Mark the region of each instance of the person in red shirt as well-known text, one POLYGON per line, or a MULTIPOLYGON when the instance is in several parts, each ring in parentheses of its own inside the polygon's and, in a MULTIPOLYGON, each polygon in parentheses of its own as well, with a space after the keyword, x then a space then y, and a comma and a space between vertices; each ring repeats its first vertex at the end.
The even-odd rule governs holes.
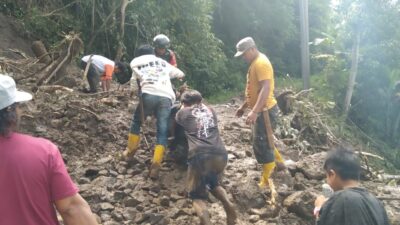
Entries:
POLYGON ((175 53, 170 49, 168 49, 170 42, 169 38, 165 35, 164 34, 160 34, 156 36, 155 36, 153 40, 154 45, 155 49, 155 55, 158 57, 163 59, 172 65, 172 66, 177 67, 177 63, 175 53))
POLYGON ((56 210, 58 211, 66 225, 98 225, 87 202, 78 194, 78 189, 69 176, 58 148, 50 141, 42 138, 38 138, 16 132, 20 113, 18 103, 29 100, 33 97, 29 93, 17 91, 15 83, 11 77, 0 74, 0 194, 0 225, 59 225, 56 210))

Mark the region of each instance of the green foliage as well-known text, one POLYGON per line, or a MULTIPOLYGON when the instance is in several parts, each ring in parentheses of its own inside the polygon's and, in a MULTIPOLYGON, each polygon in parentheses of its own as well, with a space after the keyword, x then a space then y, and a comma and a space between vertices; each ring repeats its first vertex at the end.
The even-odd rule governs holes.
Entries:
POLYGON ((36 32, 34 34, 39 34, 39 38, 43 40, 50 45, 54 45, 59 41, 63 39, 61 32, 67 33, 76 29, 74 29, 75 22, 73 17, 67 14, 62 16, 44 16, 40 9, 36 8, 32 8, 29 15, 27 14, 21 19, 24 21, 25 27, 27 30, 36 32))
POLYGON ((23 17, 25 13, 23 9, 18 6, 15 2, 11 1, 10 2, 6 1, 2 3, 0 3, 0 12, 6 15, 13 16, 17 18, 21 18, 23 17))

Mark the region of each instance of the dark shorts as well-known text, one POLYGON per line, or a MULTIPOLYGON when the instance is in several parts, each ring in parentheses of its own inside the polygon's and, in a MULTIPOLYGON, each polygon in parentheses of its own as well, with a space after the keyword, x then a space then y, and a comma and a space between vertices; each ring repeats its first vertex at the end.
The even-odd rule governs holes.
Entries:
MULTIPOLYGON (((270 148, 267 136, 267 132, 265 126, 263 114, 262 112, 258 113, 256 122, 252 129, 252 135, 253 149, 257 162, 261 164, 270 163, 274 161, 274 149, 270 148)), ((272 128, 273 130, 276 126, 279 113, 279 109, 277 105, 268 110, 272 128)))
POLYGON ((219 186, 219 182, 222 175, 224 169, 227 163, 227 154, 206 154, 202 154, 196 155, 190 159, 189 158, 189 163, 187 179, 187 185, 190 199, 207 199, 208 195, 208 190, 213 190, 219 186))
MULTIPOLYGON (((100 81, 100 75, 101 75, 97 69, 95 68, 93 64, 90 64, 88 69, 87 78, 89 84, 90 90, 90 92, 94 93, 97 92, 98 85, 100 81)), ((82 60, 81 63, 81 67, 84 71, 86 68, 87 64, 86 62, 82 60)))

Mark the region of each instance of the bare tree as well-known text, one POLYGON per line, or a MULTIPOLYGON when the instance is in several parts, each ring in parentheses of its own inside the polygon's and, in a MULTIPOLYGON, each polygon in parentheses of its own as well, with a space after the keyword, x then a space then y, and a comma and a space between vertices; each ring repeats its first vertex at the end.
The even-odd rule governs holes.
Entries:
POLYGON ((359 54, 360 37, 360 33, 361 32, 357 31, 354 40, 354 42, 352 50, 352 61, 350 73, 350 77, 349 77, 345 100, 344 105, 344 113, 347 117, 350 106, 350 105, 353 92, 356 78, 358 70, 359 54))
POLYGON ((128 5, 128 4, 133 2, 133 0, 122 0, 121 7, 121 19, 120 28, 120 32, 117 37, 118 43, 118 47, 116 53, 115 60, 116 60, 120 61, 123 55, 123 51, 125 48, 124 42, 123 42, 125 30, 125 14, 126 8, 128 5))

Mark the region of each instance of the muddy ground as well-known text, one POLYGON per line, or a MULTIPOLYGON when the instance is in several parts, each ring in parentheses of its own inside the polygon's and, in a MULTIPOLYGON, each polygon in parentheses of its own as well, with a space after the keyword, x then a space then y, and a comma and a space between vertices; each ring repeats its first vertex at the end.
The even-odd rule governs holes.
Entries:
MULTIPOLYGON (((156 181, 148 180, 148 169, 152 156, 152 147, 155 140, 154 121, 146 122, 144 133, 152 146, 148 149, 143 142, 134 159, 127 162, 118 160, 116 156, 125 149, 127 137, 133 111, 137 104, 137 97, 131 97, 128 89, 123 87, 118 90, 115 84, 111 93, 85 94, 78 91, 86 85, 82 80, 82 72, 74 64, 68 68, 67 72, 57 84, 43 87, 34 92, 38 78, 34 73, 43 66, 30 59, 28 40, 15 39, 15 27, 10 19, 4 18, 4 22, 0 29, 2 34, 1 57, 6 57, 29 63, 20 63, 13 65, 1 64, 3 72, 7 72, 17 80, 19 88, 30 91, 34 94, 34 100, 23 105, 24 113, 22 117, 21 130, 26 133, 50 139, 58 145, 72 177, 79 187, 81 195, 87 200, 102 225, 135 224, 177 224, 182 225, 199 223, 191 207, 191 201, 186 197, 185 184, 186 167, 174 164, 167 152, 162 168, 160 179, 156 181), (24 57, 19 52, 28 52, 24 57), (19 49, 17 53, 9 49, 19 49)), ((241 224, 296 225, 308 225, 315 224, 312 215, 314 197, 320 193, 324 178, 322 167, 325 151, 337 141, 315 113, 310 116, 310 111, 315 111, 313 104, 305 98, 296 100, 284 98, 280 105, 288 114, 282 117, 275 135, 278 139, 276 143, 286 159, 295 161, 288 171, 275 173, 273 177, 279 195, 275 207, 270 204, 271 193, 267 190, 260 190, 257 185, 261 169, 255 160, 252 152, 250 127, 245 124, 243 120, 234 117, 234 112, 241 103, 241 99, 233 99, 229 103, 213 105, 218 114, 221 134, 229 154, 229 160, 222 183, 239 212, 241 224)), ((376 195, 385 198, 384 204, 394 225, 400 225, 400 192, 396 181, 378 181, 374 179, 362 183, 376 195)), ((225 216, 222 206, 211 196, 208 204, 214 225, 225 224, 225 216)))
MULTIPOLYGON (((25 111, 21 127, 23 131, 33 135, 48 138, 58 145, 67 164, 70 174, 79 186, 81 194, 90 204, 99 221, 104 225, 119 224, 195 224, 199 222, 191 208, 191 201, 186 197, 185 186, 185 167, 176 165, 167 154, 158 182, 148 179, 148 168, 152 155, 152 147, 148 149, 142 140, 140 149, 133 160, 127 162, 121 161, 116 157, 126 146, 126 141, 133 111, 137 103, 137 97, 131 97, 128 88, 121 88, 117 91, 115 85, 111 93, 85 94, 78 91, 84 84, 79 78, 79 70, 74 68, 69 70, 71 79, 75 81, 73 89, 59 89, 49 86, 41 88, 37 91, 32 102, 25 104, 25 111)), ((320 149, 327 149, 331 144, 323 127, 313 127, 309 132, 297 141, 291 141, 302 130, 306 130, 305 124, 298 128, 302 113, 294 112, 284 116, 276 133, 277 138, 292 144, 286 145, 281 141, 276 142, 286 159, 291 159, 296 162, 288 171, 274 173, 274 181, 279 194, 278 201, 275 208, 270 205, 270 190, 260 190, 257 185, 261 169, 254 159, 250 142, 251 130, 242 119, 234 118, 234 112, 241 103, 239 99, 233 99, 230 103, 213 105, 219 116, 219 126, 223 140, 229 153, 229 160, 222 183, 239 210, 242 224, 293 224, 303 225, 314 224, 312 213, 314 197, 320 193, 324 178, 322 164, 325 153, 320 149)), ((400 196, 399 189, 380 183, 367 181, 363 184, 378 196, 391 198, 400 196)), ((213 224, 224 224, 225 216, 222 206, 210 196, 209 203, 213 224)), ((394 224, 400 224, 399 219, 400 205, 398 201, 388 200, 385 204, 394 224)), ((154 120, 146 123, 144 133, 152 146, 155 140, 154 120)), ((21 80, 19 86, 26 90, 30 90, 34 84, 36 77, 21 80)))

